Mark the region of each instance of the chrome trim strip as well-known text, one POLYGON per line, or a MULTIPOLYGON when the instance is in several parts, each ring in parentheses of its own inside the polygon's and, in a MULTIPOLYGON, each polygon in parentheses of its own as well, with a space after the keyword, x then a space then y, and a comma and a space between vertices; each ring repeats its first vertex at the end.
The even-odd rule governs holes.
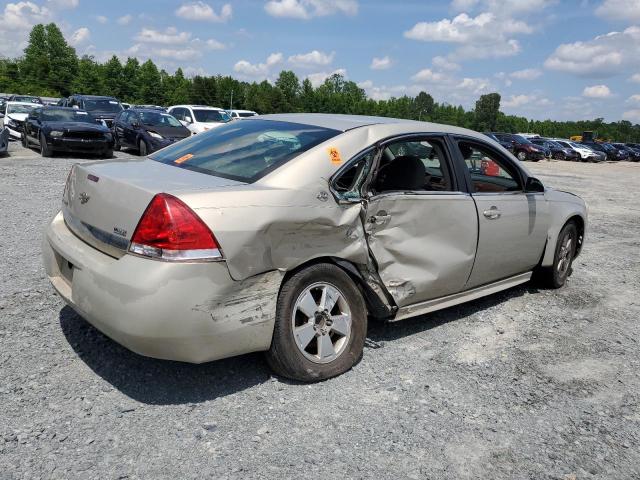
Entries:
POLYGON ((442 309, 476 299, 525 283, 530 280, 533 272, 527 272, 495 282, 451 295, 434 299, 400 308, 395 317, 389 321, 397 321, 442 309))

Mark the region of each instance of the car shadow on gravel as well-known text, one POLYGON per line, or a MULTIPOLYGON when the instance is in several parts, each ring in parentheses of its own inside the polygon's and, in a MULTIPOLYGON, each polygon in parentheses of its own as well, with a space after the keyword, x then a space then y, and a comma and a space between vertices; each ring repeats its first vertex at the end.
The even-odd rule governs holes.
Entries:
POLYGON ((367 344, 368 348, 379 348, 383 342, 390 341, 432 329, 444 324, 457 321, 470 316, 480 311, 490 308, 514 298, 519 297, 527 293, 539 293, 541 289, 529 283, 521 285, 478 299, 423 315, 396 322, 370 322, 368 327, 367 344))
POLYGON ((148 358, 132 352, 104 335, 87 322, 70 307, 66 306, 58 313, 61 328, 67 340, 80 359, 92 370, 119 391, 137 401, 147 404, 164 405, 198 403, 229 395, 264 382, 270 378, 271 373, 261 354, 250 354, 199 365, 148 358))

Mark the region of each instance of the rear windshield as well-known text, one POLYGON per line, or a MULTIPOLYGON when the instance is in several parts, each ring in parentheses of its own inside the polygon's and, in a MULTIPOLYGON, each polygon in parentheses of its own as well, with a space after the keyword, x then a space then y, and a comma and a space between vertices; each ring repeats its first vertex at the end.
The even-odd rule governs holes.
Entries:
POLYGON ((199 172, 250 183, 254 182, 302 153, 339 134, 337 130, 286 122, 265 120, 250 120, 239 122, 233 122, 194 136, 165 148, 151 155, 151 159, 164 163, 199 172))
POLYGON ((85 99, 83 102, 83 106, 85 110, 90 111, 94 111, 114 113, 120 112, 123 108, 119 102, 115 100, 111 99, 85 99))
POLYGON ((228 114, 224 111, 204 109, 194 109, 193 112, 195 116, 195 120, 199 122, 208 123, 214 122, 215 123, 225 123, 230 121, 231 119, 228 114))

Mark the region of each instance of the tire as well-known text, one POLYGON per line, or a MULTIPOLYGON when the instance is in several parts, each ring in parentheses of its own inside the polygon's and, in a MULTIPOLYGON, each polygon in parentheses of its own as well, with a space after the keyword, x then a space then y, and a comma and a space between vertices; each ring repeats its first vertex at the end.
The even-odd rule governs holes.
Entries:
POLYGON ((42 157, 50 157, 54 154, 53 153, 49 146, 47 145, 46 140, 43 134, 40 134, 40 152, 42 157))
POLYGON ((118 151, 122 150, 121 149, 121 145, 119 141, 117 136, 115 134, 114 136, 114 141, 113 150, 118 151))
POLYGON ((29 148, 26 132, 23 132, 21 138, 21 143, 24 148, 29 148))
POLYGON ((140 156, 147 156, 148 154, 148 147, 146 143, 143 139, 140 139, 138 145, 138 151, 140 156))
POLYGON ((351 369, 361 359, 367 330, 367 312, 365 303, 359 289, 345 272, 335 265, 322 263, 314 265, 298 272, 289 278, 283 285, 279 294, 276 309, 276 320, 271 346, 266 355, 268 363, 277 374, 295 380, 306 382, 314 382, 337 376, 351 369), (334 305, 328 312, 321 312, 322 298, 328 294, 332 298, 336 299, 334 305), (298 335, 294 334, 294 328, 300 329, 298 335))
POLYGON ((526 156, 526 152, 522 151, 518 151, 516 157, 517 155, 518 160, 523 161, 525 161, 527 157, 526 156))
POLYGON ((103 154, 103 158, 108 159, 114 158, 113 157, 114 151, 112 150, 114 149, 107 149, 103 154))
POLYGON ((576 252, 578 237, 578 230, 576 225, 573 221, 569 221, 562 229, 559 234, 554 255, 553 266, 541 268, 536 272, 537 281, 540 285, 549 288, 557 289, 562 287, 572 272, 572 263, 576 252), (566 238, 570 239, 570 246, 566 247, 566 238))

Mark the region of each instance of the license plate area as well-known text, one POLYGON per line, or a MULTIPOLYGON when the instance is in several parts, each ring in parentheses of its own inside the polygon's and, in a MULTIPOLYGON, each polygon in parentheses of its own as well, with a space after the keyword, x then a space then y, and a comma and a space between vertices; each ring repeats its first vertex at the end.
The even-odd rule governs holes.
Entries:
POLYGON ((68 284, 69 288, 72 286, 74 269, 74 265, 58 253, 54 251, 60 274, 60 278, 68 284))

